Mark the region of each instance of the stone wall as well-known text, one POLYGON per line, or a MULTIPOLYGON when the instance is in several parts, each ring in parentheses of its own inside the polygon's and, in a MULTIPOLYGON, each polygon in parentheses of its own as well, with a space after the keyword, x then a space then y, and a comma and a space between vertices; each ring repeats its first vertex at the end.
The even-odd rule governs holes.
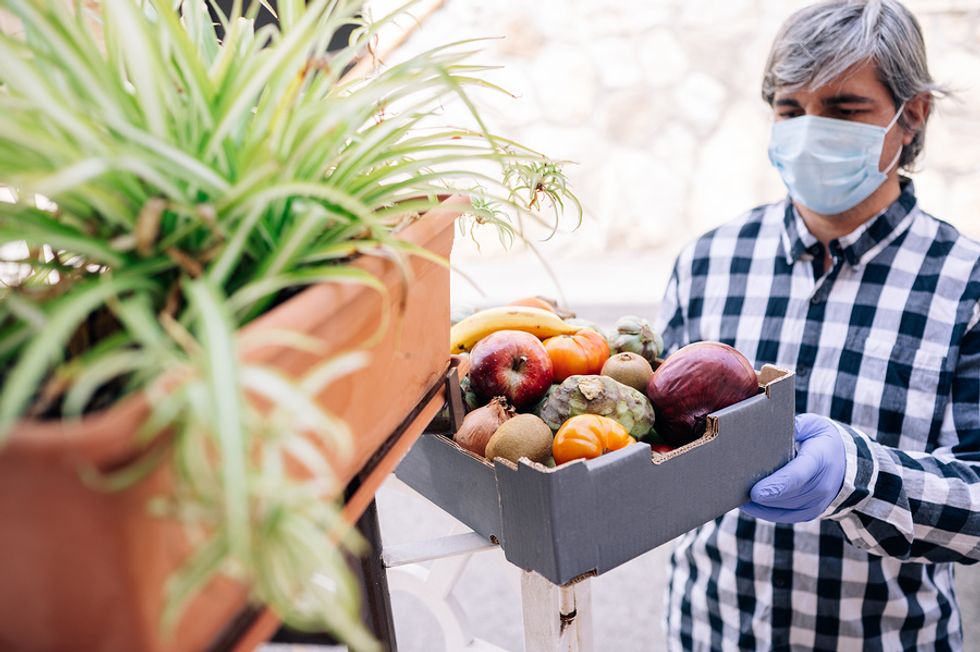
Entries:
MULTIPOLYGON (((556 157, 576 161, 567 171, 586 208, 586 223, 572 235, 563 234, 539 246, 571 303, 651 303, 660 298, 675 253, 687 240, 757 204, 780 198, 785 190, 766 158, 770 112, 758 94, 766 54, 779 25, 803 0, 505 0, 448 0, 402 48, 400 56, 449 40, 480 36, 502 36, 486 43, 477 61, 504 66, 487 76, 517 95, 516 99, 486 92, 477 97, 492 128, 556 157)), ((909 0, 923 26, 934 77, 956 89, 957 97, 940 102, 929 129, 925 156, 915 177, 923 208, 980 237, 980 70, 980 1, 909 0)), ((503 250, 489 231, 480 240, 482 252, 464 239, 458 243, 453 261, 495 299, 529 291, 553 294, 559 291, 528 249, 503 250)), ((465 302, 486 300, 459 276, 454 286, 454 300, 465 302)), ((460 107, 447 106, 450 119, 460 107)))

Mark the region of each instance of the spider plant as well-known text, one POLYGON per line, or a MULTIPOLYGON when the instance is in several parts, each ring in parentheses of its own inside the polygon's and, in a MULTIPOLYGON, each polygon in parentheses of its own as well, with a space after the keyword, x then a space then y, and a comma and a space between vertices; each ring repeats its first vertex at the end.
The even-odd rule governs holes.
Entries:
POLYGON ((524 218, 556 225, 567 202, 582 212, 556 161, 486 129, 470 92, 473 87, 500 90, 479 77, 488 67, 470 63, 480 44, 469 40, 440 46, 392 66, 376 61, 371 75, 346 77, 352 63, 372 56, 373 37, 400 12, 368 22, 350 0, 280 0, 277 26, 253 27, 259 4, 217 13, 225 36, 219 40, 205 3, 186 0, 74 0, 0 0, 0 10, 16 17, 19 27, 0 33, 0 181, 12 199, 0 202, 0 251, 8 262, 0 293, 0 444, 21 418, 72 418, 110 405, 129 392, 145 391, 154 410, 138 437, 147 442, 164 429, 174 433, 173 445, 109 476, 86 470, 90 483, 109 489, 128 486, 167 454, 173 459, 177 485, 151 507, 184 523, 195 550, 166 587, 169 600, 164 622, 172 625, 189 598, 219 572, 240 578, 252 585, 255 599, 269 605, 292 626, 335 630, 357 650, 373 644, 355 615, 360 601, 343 559, 344 549, 358 550, 358 543, 340 517, 330 463, 348 448, 351 435, 344 423, 312 400, 330 381, 359 366, 363 353, 330 359, 298 381, 241 361, 242 348, 273 343, 316 351, 320 343, 294 333, 266 333, 266 342, 242 340, 239 329, 301 287, 320 282, 356 283, 385 292, 377 278, 347 264, 354 255, 383 255, 398 262, 410 284, 406 256, 431 255, 398 238, 400 229, 454 191, 474 194, 470 223, 495 225, 502 238, 522 238, 524 218), (441 105, 455 99, 470 108, 470 124, 437 125, 441 105), (351 21, 358 25, 347 48, 328 52, 331 34, 351 21), (285 471, 297 462, 309 472, 304 480, 285 471), (546 221, 539 213, 545 203, 556 210, 546 221))

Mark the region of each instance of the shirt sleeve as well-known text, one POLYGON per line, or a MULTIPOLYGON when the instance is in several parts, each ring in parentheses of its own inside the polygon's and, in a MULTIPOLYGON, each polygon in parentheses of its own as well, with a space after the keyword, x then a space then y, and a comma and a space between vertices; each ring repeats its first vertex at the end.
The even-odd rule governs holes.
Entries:
POLYGON ((686 335, 684 311, 684 303, 681 298, 681 288, 682 284, 680 274, 681 259, 679 258, 675 263, 655 321, 654 328, 662 336, 664 344, 664 356, 686 344, 686 335))
POLYGON ((942 427, 945 432, 954 432, 957 444, 930 452, 907 452, 879 444, 864 433, 847 425, 839 424, 847 455, 845 478, 841 492, 824 513, 824 517, 838 521, 846 537, 856 546, 874 554, 918 562, 954 562, 974 563, 980 560, 980 329, 975 324, 962 340, 942 427))

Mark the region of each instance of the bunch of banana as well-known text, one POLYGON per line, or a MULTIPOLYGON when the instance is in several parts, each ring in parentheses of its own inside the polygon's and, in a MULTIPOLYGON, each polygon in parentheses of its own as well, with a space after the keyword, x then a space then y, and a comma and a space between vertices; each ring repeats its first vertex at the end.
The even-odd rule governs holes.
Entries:
POLYGON ((451 353, 459 353, 470 350, 478 341, 491 333, 501 330, 518 330, 528 332, 542 339, 563 334, 572 334, 579 331, 582 327, 568 324, 554 313, 544 309, 524 306, 503 306, 482 310, 466 318, 452 326, 450 335, 451 353))

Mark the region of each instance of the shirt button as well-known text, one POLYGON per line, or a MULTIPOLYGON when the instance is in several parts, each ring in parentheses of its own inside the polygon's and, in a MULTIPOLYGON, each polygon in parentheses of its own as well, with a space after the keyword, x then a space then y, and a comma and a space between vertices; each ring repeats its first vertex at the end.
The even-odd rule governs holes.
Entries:
POLYGON ((774 579, 773 583, 776 588, 786 588, 787 584, 786 580, 781 577, 778 577, 774 579))
POLYGON ((809 367, 798 367, 796 371, 797 376, 803 378, 809 375, 810 371, 809 367))
POLYGON ((816 295, 812 296, 810 300, 811 304, 818 304, 822 302, 823 302, 824 298, 821 294, 814 294, 816 295))

